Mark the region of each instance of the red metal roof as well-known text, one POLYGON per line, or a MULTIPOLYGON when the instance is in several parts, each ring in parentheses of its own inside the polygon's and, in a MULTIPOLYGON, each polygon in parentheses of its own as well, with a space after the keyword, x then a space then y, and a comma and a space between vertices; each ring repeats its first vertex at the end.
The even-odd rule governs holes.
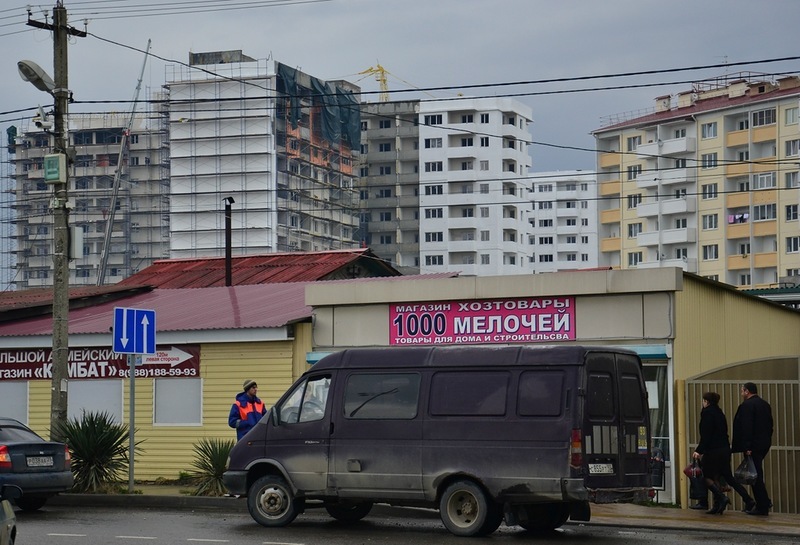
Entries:
MULTIPOLYGON (((200 292, 195 289, 158 289, 103 303, 69 311, 69 334, 93 334, 110 332, 115 307, 141 308, 155 310, 157 318, 156 331, 182 331, 280 327, 311 318, 311 308, 305 305, 305 283, 259 285, 205 288, 200 292)), ((31 336, 52 334, 52 317, 48 315, 24 320, 0 323, 0 336, 31 336)))
MULTIPOLYGON (((357 265, 361 270, 361 276, 376 277, 398 276, 402 274, 367 248, 318 252, 297 252, 236 256, 231 257, 232 285, 243 285, 296 282, 342 279, 351 277, 348 266, 357 265)), ((225 285, 225 257, 203 257, 194 258, 159 260, 150 266, 116 284, 122 286, 139 286, 146 285, 159 288, 199 288, 225 285)))

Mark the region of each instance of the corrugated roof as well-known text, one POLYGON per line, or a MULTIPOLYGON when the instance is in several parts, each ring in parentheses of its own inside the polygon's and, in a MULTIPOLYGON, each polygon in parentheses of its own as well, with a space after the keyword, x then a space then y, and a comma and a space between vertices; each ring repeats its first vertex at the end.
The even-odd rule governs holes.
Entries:
MULTIPOLYGON (((358 249, 315 252, 297 252, 236 256, 231 257, 232 285, 244 285, 328 280, 348 277, 347 267, 355 264, 368 270, 367 276, 398 276, 402 274, 367 248, 358 249)), ((125 279, 117 285, 126 286, 139 286, 146 285, 159 288, 199 288, 225 285, 225 257, 203 257, 194 258, 159 260, 143 270, 125 279)))
MULTIPOLYGON (((199 292, 195 289, 159 289, 69 312, 69 334, 93 334, 109 332, 113 324, 114 307, 137 308, 155 310, 157 318, 156 331, 181 331, 280 327, 310 318, 312 308, 305 305, 305 283, 287 283, 207 288, 199 292)), ((52 317, 48 315, 12 322, 0 323, 0 336, 52 335, 52 317)))

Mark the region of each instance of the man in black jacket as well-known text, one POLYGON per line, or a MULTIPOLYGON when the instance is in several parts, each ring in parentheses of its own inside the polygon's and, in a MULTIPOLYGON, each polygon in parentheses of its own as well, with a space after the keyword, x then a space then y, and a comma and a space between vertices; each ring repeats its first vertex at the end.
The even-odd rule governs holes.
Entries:
POLYGON ((750 381, 741 386, 741 395, 743 399, 734 417, 733 428, 732 452, 741 452, 752 457, 758 475, 752 486, 756 506, 746 514, 767 516, 772 504, 764 482, 763 467, 763 461, 770 449, 773 430, 773 420, 770 404, 757 395, 757 386, 750 381))

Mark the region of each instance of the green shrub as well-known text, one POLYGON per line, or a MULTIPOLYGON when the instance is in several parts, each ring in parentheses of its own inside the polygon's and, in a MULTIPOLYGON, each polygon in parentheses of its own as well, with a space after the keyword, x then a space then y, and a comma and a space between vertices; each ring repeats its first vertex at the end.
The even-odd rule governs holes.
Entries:
MULTIPOLYGON (((116 423, 108 412, 83 412, 81 418, 68 419, 58 425, 58 432, 68 445, 72 458, 71 467, 75 480, 73 490, 80 492, 109 492, 122 480, 129 467, 128 451, 129 447, 128 434, 128 425, 116 423)), ((138 440, 135 445, 136 452, 140 452, 138 440)))
POLYGON ((194 445, 195 459, 192 464, 194 471, 190 474, 195 486, 193 494, 199 496, 220 496, 226 493, 222 480, 229 454, 235 444, 234 440, 211 439, 205 438, 194 445))

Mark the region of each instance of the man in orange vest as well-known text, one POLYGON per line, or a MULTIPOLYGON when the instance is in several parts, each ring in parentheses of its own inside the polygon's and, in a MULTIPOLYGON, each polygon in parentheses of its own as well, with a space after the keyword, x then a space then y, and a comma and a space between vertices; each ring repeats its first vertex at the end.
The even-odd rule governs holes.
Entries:
POLYGON ((244 381, 243 386, 243 391, 237 395, 235 403, 232 405, 229 416, 229 426, 237 430, 237 440, 241 439, 256 425, 266 412, 266 408, 264 404, 257 396, 257 383, 253 380, 249 379, 244 381))

